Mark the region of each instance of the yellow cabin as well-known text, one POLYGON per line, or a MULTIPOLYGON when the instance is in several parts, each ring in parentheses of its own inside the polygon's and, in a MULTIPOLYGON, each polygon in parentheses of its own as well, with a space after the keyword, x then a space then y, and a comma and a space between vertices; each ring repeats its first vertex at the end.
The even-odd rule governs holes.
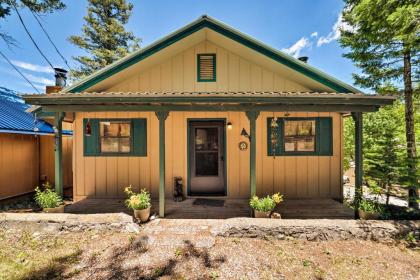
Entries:
MULTIPOLYGON (((75 201, 90 198, 115 198, 124 196, 124 187, 131 185, 137 188, 147 188, 154 197, 159 197, 159 215, 165 215, 165 198, 172 198, 175 177, 182 177, 184 195, 188 197, 217 196, 228 198, 249 198, 252 194, 265 195, 279 192, 287 198, 323 198, 342 199, 343 116, 352 115, 356 122, 356 163, 357 187, 361 186, 361 113, 377 110, 380 106, 392 103, 394 99, 390 97, 367 95, 297 59, 272 48, 208 16, 202 17, 162 39, 114 63, 58 93, 24 96, 27 103, 41 106, 43 112, 55 113, 57 128, 64 115, 73 119, 73 189, 75 201)), ((59 160, 56 165, 58 172, 61 167, 59 160)))

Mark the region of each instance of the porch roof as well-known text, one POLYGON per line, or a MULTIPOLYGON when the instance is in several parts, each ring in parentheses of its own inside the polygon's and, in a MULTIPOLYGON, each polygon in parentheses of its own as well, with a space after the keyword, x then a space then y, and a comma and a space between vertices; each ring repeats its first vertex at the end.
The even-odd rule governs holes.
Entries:
POLYGON ((391 96, 370 95, 359 93, 315 92, 288 92, 266 91, 237 91, 201 92, 180 92, 166 91, 164 92, 91 92, 69 93, 56 93, 41 95, 23 95, 24 100, 29 104, 42 106, 44 112, 89 111, 127 111, 131 110, 138 111, 156 111, 160 110, 183 111, 205 110, 214 111, 225 111, 230 110, 234 111, 257 110, 262 111, 266 110, 271 111, 275 110, 282 111, 311 111, 364 112, 375 111, 381 106, 392 104, 396 98, 391 96))

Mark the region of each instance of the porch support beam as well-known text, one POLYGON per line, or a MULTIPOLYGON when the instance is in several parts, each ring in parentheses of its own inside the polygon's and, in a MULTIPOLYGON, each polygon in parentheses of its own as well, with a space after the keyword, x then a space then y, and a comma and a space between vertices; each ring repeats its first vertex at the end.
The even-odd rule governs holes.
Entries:
POLYGON ((355 195, 354 199, 355 205, 355 218, 359 217, 358 216, 359 205, 363 195, 362 185, 363 183, 363 116, 361 112, 351 113, 355 123, 355 195))
POLYGON ((159 121, 159 216, 163 218, 165 214, 165 121, 169 115, 169 111, 156 111, 155 113, 159 121))
POLYGON ((55 146, 54 150, 55 160, 55 190, 57 194, 61 197, 63 197, 63 177, 62 154, 62 122, 64 118, 64 113, 60 112, 55 112, 54 125, 55 146))
POLYGON ((255 195, 256 193, 256 120, 258 117, 260 113, 259 111, 247 111, 246 114, 250 122, 250 138, 249 136, 250 144, 250 195, 251 197, 255 195))

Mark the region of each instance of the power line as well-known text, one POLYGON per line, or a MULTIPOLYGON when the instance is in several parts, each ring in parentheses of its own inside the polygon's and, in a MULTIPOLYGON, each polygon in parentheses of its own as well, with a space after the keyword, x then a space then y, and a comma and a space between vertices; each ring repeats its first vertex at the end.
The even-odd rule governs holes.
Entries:
POLYGON ((26 32, 35 46, 39 52, 47 62, 53 70, 55 72, 54 68, 52 64, 44 54, 39 47, 33 38, 26 26, 18 10, 15 5, 13 5, 14 9, 16 12, 18 16, 20 21, 24 28, 26 32))
POLYGON ((29 79, 27 79, 25 75, 10 61, 3 52, 0 51, 0 55, 17 71, 26 81, 27 82, 33 87, 31 88, 34 88, 37 93, 40 94, 40 92, 33 84, 29 79))
POLYGON ((71 69, 71 68, 68 63, 64 56, 62 54, 57 47, 44 27, 39 18, 39 16, 30 9, 29 9, 40 26, 46 36, 55 49, 56 51, 63 60, 67 66, 70 71, 71 69))

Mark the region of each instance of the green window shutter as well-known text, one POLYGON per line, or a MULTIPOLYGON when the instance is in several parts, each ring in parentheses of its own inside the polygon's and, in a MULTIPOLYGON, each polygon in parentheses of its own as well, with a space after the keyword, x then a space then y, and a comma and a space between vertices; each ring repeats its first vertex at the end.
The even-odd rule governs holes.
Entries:
POLYGON ((318 121, 317 130, 317 154, 320 155, 327 156, 331 156, 333 153, 333 141, 332 122, 332 118, 330 117, 320 117, 316 120, 318 121))
POLYGON ((84 156, 95 156, 99 154, 99 120, 97 119, 83 119, 83 128, 84 150, 84 156), (91 128, 91 136, 87 136, 85 132, 88 121, 89 121, 91 128))
POLYGON ((132 144, 133 150, 132 155, 139 156, 147 156, 147 119, 142 118, 140 119, 132 119, 133 135, 132 140, 132 144))
POLYGON ((283 122, 281 118, 277 118, 277 146, 273 148, 272 137, 272 130, 271 123, 273 119, 274 118, 267 118, 267 152, 268 156, 278 156, 282 154, 283 140, 283 122))

